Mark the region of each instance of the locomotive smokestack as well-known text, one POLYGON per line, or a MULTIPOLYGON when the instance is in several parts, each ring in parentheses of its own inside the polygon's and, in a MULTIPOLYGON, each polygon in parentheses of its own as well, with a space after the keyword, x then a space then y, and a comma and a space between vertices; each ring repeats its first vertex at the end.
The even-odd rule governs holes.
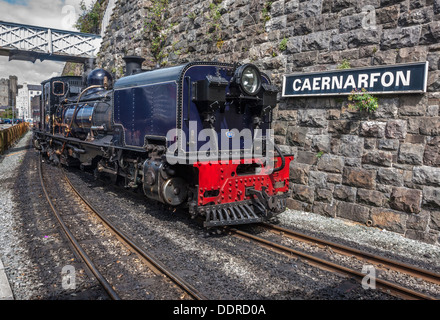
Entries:
POLYGON ((142 64, 145 60, 144 58, 137 56, 127 56, 122 59, 125 61, 126 65, 126 69, 125 76, 128 76, 136 74, 142 72, 142 64))

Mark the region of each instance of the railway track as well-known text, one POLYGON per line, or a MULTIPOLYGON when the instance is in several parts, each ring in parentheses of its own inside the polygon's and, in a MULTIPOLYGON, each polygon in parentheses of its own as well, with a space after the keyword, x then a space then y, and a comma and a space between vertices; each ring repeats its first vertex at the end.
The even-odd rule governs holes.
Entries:
MULTIPOLYGON (((258 225, 268 231, 299 241, 308 243, 323 248, 331 248, 332 251, 343 255, 353 257, 381 268, 385 267, 390 269, 410 276, 419 278, 440 286, 440 275, 435 273, 392 260, 363 252, 344 246, 305 235, 288 229, 265 223, 262 223, 258 225)), ((361 282, 365 278, 366 274, 358 271, 313 255, 293 249, 287 246, 235 228, 227 227, 226 232, 246 240, 254 242, 273 251, 292 257, 300 258, 310 264, 325 270, 347 276, 361 282)), ((431 296, 383 279, 377 278, 375 280, 376 288, 384 292, 402 299, 417 300, 437 300, 437 298, 431 296)))
MULTIPOLYGON (((150 253, 138 245, 122 232, 108 219, 88 202, 74 186, 63 171, 62 178, 75 196, 88 210, 94 214, 94 215, 129 251, 135 253, 143 263, 147 265, 149 269, 156 275, 162 276, 170 281, 184 293, 179 298, 186 297, 195 300, 207 300, 207 298, 191 285, 183 279, 175 274, 150 253)), ((75 237, 63 219, 63 213, 59 208, 60 196, 56 197, 54 202, 48 191, 44 177, 44 172, 40 158, 39 169, 40 181, 47 200, 59 223, 62 229, 76 251, 111 299, 116 300, 121 300, 120 294, 114 289, 115 285, 110 284, 106 277, 101 273, 79 241, 75 237)))

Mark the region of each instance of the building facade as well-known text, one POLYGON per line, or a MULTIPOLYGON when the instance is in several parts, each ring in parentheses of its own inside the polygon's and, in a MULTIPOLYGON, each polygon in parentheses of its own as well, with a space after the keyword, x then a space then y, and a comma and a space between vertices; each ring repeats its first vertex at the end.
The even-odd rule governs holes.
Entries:
POLYGON ((7 79, 0 79, 0 107, 7 108, 12 108, 16 106, 16 98, 18 91, 18 78, 15 76, 11 76, 7 79))
POLYGON ((24 83, 22 88, 18 89, 17 103, 18 117, 25 120, 29 120, 33 118, 32 107, 31 102, 33 97, 41 95, 42 91, 42 85, 33 85, 24 83))

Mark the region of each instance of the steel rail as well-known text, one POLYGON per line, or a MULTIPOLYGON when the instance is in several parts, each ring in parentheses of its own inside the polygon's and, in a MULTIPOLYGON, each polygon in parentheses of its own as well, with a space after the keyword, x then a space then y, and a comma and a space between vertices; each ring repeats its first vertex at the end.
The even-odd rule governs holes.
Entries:
MULTIPOLYGON (((293 249, 268 240, 234 228, 224 227, 224 229, 232 234, 244 239, 253 241, 272 250, 292 257, 292 255, 306 260, 308 263, 325 270, 338 273, 352 277, 360 282, 365 278, 366 274, 325 260, 293 249)), ((400 298, 411 300, 436 300, 436 298, 430 296, 401 286, 382 279, 375 279, 377 288, 386 293, 392 294, 400 298)))
POLYGON ((292 239, 302 241, 306 241, 315 245, 332 248, 331 249, 335 252, 346 255, 351 255, 375 264, 379 264, 399 272, 412 276, 417 277, 440 286, 440 274, 400 262, 376 255, 367 253, 362 251, 332 242, 314 237, 295 231, 267 223, 261 223, 259 225, 274 233, 278 232, 292 239))
POLYGON ((74 236, 67 227, 58 211, 55 207, 48 193, 44 182, 42 170, 42 163, 40 155, 39 168, 39 174, 40 182, 47 200, 62 229, 74 248, 81 257, 86 265, 93 274, 104 289, 112 300, 121 300, 116 292, 96 267, 88 255, 78 242, 74 236))
POLYGON ((78 190, 74 186, 63 170, 65 180, 77 195, 101 221, 119 237, 124 242, 132 249, 154 266, 158 270, 165 275, 170 279, 178 286, 186 292, 192 297, 196 300, 208 300, 208 298, 203 295, 196 289, 190 284, 183 279, 172 272, 166 266, 150 253, 146 251, 140 246, 133 241, 126 235, 116 227, 112 221, 107 218, 96 209, 94 207, 88 200, 84 198, 78 190))

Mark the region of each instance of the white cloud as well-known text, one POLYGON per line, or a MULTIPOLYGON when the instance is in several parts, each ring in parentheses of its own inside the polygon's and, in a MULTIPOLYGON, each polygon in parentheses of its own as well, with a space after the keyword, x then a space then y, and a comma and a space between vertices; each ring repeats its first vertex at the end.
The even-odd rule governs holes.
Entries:
MULTIPOLYGON (((3 21, 59 29, 76 31, 73 25, 76 20, 76 16, 80 13, 80 0, 25 0, 17 1, 11 0, 8 2, 0 0, 0 20, 3 21)), ((49 61, 40 62, 38 59, 34 64, 26 61, 8 61, 8 57, 0 57, 0 78, 7 78, 11 75, 16 75, 20 84, 25 82, 34 84, 38 84, 56 74, 59 75, 64 67, 64 63, 49 61)), ((85 0, 87 6, 94 2, 94 0, 85 0)))

